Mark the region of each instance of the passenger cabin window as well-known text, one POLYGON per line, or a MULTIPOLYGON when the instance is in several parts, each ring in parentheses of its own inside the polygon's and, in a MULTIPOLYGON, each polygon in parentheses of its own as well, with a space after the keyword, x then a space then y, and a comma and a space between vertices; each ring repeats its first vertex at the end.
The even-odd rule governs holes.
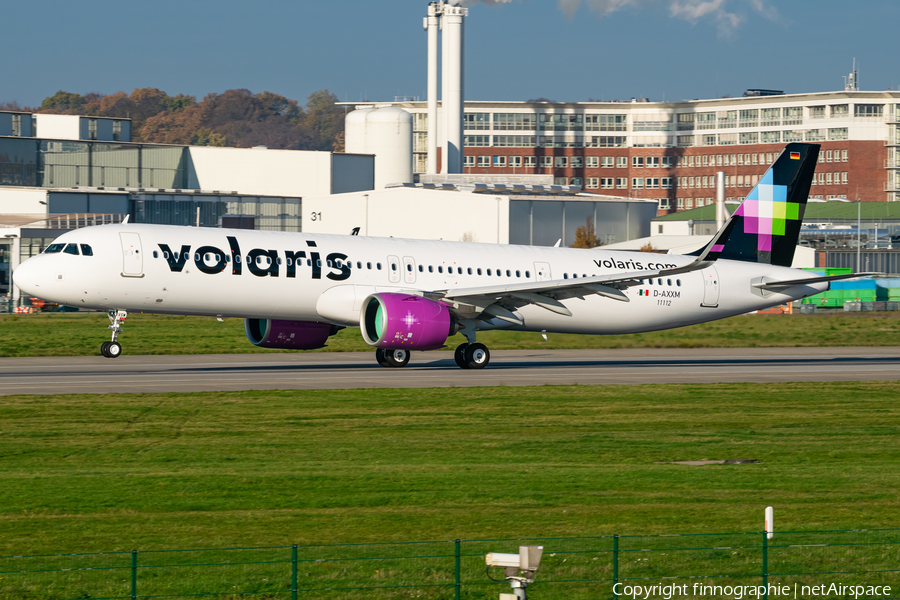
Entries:
POLYGON ((158 258, 158 252, 154 250, 152 253, 153 258, 158 258))
POLYGON ((73 243, 68 243, 62 252, 73 255, 79 255, 77 244, 73 243))
MULTIPOLYGON (((80 244, 82 255, 87 256, 93 256, 93 252, 91 246, 87 244, 80 244)), ((156 254, 155 251, 154 254, 156 254)))
POLYGON ((482 275, 482 270, 483 269, 479 268, 477 270, 477 275, 482 275))
POLYGON ((530 273, 531 272, 527 271, 525 273, 526 278, 530 278, 530 273))
POLYGON ((412 266, 411 264, 407 264, 406 267, 408 272, 412 272, 412 266))
POLYGON ((428 271, 429 273, 433 273, 433 266, 428 266, 428 271))
POLYGON ((438 271, 439 273, 443 273, 443 268, 442 266, 438 266, 438 271))
POLYGON ((362 264, 361 261, 357 261, 357 268, 360 269, 362 268, 362 264))
POLYGON ((55 243, 49 245, 44 252, 45 254, 58 253, 62 251, 66 244, 60 243, 55 243))
POLYGON ((380 262, 376 263, 376 268, 377 270, 381 270, 382 268, 382 266, 380 262))
POLYGON ((424 272, 424 268, 423 265, 418 265, 418 271, 420 272, 424 272))

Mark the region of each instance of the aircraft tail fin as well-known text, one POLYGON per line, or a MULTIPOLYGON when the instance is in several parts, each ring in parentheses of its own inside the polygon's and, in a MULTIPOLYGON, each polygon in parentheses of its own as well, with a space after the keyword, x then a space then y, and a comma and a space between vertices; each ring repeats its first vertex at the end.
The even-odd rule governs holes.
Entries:
POLYGON ((790 143, 784 149, 772 165, 714 238, 715 246, 708 249, 717 252, 717 258, 770 264, 789 267, 792 262, 814 173, 820 146, 816 144, 790 143))

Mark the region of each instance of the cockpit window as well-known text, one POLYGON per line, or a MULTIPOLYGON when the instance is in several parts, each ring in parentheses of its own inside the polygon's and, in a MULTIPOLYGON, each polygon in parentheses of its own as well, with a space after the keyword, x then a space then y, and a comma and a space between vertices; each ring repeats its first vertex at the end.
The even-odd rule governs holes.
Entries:
POLYGON ((62 251, 66 244, 60 243, 55 243, 50 245, 45 249, 44 253, 58 253, 62 251))
POLYGON ((62 252, 73 255, 79 255, 77 244, 73 243, 68 243, 62 252))
POLYGON ((87 256, 93 256, 93 252, 91 246, 87 244, 80 244, 82 255, 87 256))

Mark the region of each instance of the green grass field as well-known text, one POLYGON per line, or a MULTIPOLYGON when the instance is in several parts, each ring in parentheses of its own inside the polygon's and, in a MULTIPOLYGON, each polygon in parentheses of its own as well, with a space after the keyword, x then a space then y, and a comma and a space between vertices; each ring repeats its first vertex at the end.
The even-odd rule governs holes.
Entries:
POLYGON ((84 551, 438 539, 760 530, 764 506, 776 506, 780 529, 893 526, 899 509, 900 458, 896 444, 900 427, 899 383, 486 388, 406 390, 283 391, 146 395, 0 396, 0 555, 84 551), (666 464, 674 460, 756 458, 761 464, 694 466, 666 464))
MULTIPOLYGON (((855 313, 834 312, 814 315, 749 315, 665 331, 631 335, 597 336, 550 334, 548 342, 544 342, 538 333, 496 331, 480 333, 478 339, 493 349, 630 348, 768 347, 819 346, 885 346, 900 345, 900 312, 855 313)), ((128 318, 121 340, 127 354, 189 354, 277 352, 254 347, 246 340, 241 319, 230 319, 222 323, 210 318, 131 314, 128 318)), ((98 354, 100 343, 108 339, 108 320, 104 314, 46 313, 31 315, 0 315, 1 338, 0 357, 19 356, 73 356, 98 354)), ((331 339, 324 351, 367 351, 371 348, 364 344, 357 328, 347 328, 331 339)), ((447 342, 448 347, 454 347, 465 340, 458 334, 447 342)))

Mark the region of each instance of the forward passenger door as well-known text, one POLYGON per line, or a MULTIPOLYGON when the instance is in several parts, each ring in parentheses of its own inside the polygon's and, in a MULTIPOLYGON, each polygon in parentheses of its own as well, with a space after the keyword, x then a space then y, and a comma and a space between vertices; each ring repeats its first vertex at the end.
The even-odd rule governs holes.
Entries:
POLYGON ((123 255, 123 266, 122 275, 128 277, 143 277, 142 268, 143 264, 142 253, 141 240, 138 233, 124 232, 119 234, 121 242, 123 255))

